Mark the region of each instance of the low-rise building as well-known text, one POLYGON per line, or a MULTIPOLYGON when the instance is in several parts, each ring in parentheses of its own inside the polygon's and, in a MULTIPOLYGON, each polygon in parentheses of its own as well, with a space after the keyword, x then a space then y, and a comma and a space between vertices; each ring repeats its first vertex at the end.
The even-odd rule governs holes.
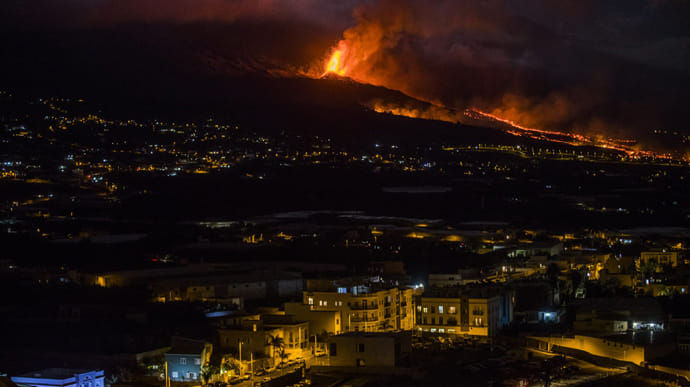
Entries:
POLYGON ((576 316, 573 326, 577 333, 596 336, 601 336, 622 333, 630 330, 637 331, 659 331, 663 330, 666 316, 659 302, 653 298, 612 297, 610 298, 591 298, 575 304, 576 310, 576 316))
POLYGON ((27 373, 12 377, 11 380, 19 386, 48 387, 104 387, 104 370, 85 370, 58 368, 50 368, 27 373))
POLYGON ((287 357, 296 357, 305 355, 304 351, 310 351, 310 333, 309 322, 300 320, 291 315, 278 315, 274 314, 252 315, 247 314, 242 317, 234 317, 228 320, 218 328, 219 343, 224 352, 229 353, 237 358, 242 357, 248 360, 250 353, 257 357, 268 357, 272 358, 279 355, 278 351, 284 350, 287 357), (277 341, 281 341, 281 347, 276 346, 277 341))
POLYGON ((211 344, 204 341, 178 337, 173 337, 171 349, 165 355, 165 359, 167 366, 168 378, 173 381, 187 382, 200 381, 201 366, 209 361, 213 349, 211 344))
POLYGON ((668 249, 655 249, 648 251, 642 252, 640 258, 640 262, 647 264, 653 262, 658 265, 658 270, 661 270, 663 266, 677 267, 680 253, 677 251, 672 251, 668 249))
POLYGON ((331 337, 328 340, 328 347, 329 365, 339 367, 398 367, 411 351, 411 336, 409 332, 380 332, 376 333, 370 332, 351 332, 331 337))

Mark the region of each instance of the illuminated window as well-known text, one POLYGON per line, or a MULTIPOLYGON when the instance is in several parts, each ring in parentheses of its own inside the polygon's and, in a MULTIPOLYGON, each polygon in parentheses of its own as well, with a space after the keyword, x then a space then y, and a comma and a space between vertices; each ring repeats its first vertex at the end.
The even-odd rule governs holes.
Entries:
POLYGON ((449 309, 448 313, 449 312, 451 314, 455 314, 456 312, 456 307, 454 306, 450 306, 449 309))
POLYGON ((194 360, 194 364, 196 365, 200 365, 201 363, 201 359, 199 358, 195 358, 194 360))
POLYGON ((324 301, 323 306, 327 306, 327 301, 324 301))
POLYGON ((178 360, 180 360, 180 364, 182 365, 186 365, 187 363, 187 359, 183 357, 178 360))
POLYGON ((420 305, 417 306, 417 311, 420 312, 422 311, 422 306, 420 305))
POLYGON ((438 307, 439 313, 439 314, 443 314, 444 312, 444 308, 442 305, 438 307))
POLYGON ((428 313, 428 308, 426 307, 423 308, 423 313, 428 313))
POLYGON ((308 303, 309 305, 313 305, 314 303, 313 297, 309 297, 308 299, 308 303))
POLYGON ((178 374, 179 375, 177 371, 173 371, 172 374, 172 378, 178 378, 178 374))

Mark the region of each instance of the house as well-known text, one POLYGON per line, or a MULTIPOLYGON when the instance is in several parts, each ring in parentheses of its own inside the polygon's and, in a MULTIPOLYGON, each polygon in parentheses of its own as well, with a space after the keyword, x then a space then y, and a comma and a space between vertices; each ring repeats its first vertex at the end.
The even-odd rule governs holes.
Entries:
POLYGON ((328 338, 328 345, 329 365, 339 367, 396 367, 404 360, 411 351, 411 335, 408 331, 395 333, 389 332, 350 332, 328 338))
POLYGON ((104 387, 104 370, 84 370, 60 368, 49 368, 41 370, 27 373, 11 377, 12 382, 20 386, 47 387, 104 387))
POLYGON ((167 365, 168 378, 173 381, 196 381, 200 380, 201 366, 210 360, 212 349, 212 345, 204 341, 178 337, 173 337, 171 349, 165 354, 165 358, 167 365))
POLYGON ((249 358, 250 353, 257 356, 275 357, 277 348, 272 345, 274 338, 281 338, 286 357, 298 357, 306 355, 305 351, 311 352, 309 339, 310 335, 309 322, 300 320, 291 315, 267 314, 260 315, 247 315, 243 318, 235 318, 226 321, 226 324, 220 326, 217 330, 220 344, 224 351, 230 353, 234 356, 249 358))

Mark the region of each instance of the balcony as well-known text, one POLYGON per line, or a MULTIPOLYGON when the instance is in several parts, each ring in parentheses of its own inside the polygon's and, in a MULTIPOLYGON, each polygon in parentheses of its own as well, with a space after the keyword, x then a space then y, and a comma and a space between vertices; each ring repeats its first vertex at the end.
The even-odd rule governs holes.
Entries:
POLYGON ((371 322, 378 322, 378 317, 352 317, 354 318, 350 318, 350 322, 354 323, 371 322))
POLYGON ((376 310, 378 309, 378 305, 376 304, 360 304, 356 303, 351 305, 350 304, 350 309, 355 310, 376 310))

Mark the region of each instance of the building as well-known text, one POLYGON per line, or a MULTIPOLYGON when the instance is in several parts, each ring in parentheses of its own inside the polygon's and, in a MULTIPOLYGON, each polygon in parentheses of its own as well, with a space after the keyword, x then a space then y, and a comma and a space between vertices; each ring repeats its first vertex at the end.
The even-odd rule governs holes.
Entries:
POLYGON ((315 311, 336 311, 341 315, 336 323, 341 325, 341 331, 348 332, 380 332, 402 330, 411 330, 414 326, 414 318, 413 297, 415 293, 415 289, 407 287, 388 287, 381 283, 358 284, 353 282, 337 284, 332 281, 311 283, 307 281, 307 289, 314 289, 303 292, 303 304, 315 311))
POLYGON ((513 320, 514 297, 512 291, 495 285, 472 285, 464 287, 458 287, 438 288, 426 290, 416 303, 416 327, 418 331, 424 332, 463 335, 484 336, 495 336, 502 328, 513 320))
POLYGON ((635 271, 635 262, 633 258, 628 256, 620 257, 610 256, 605 263, 602 270, 600 270, 598 274, 599 280, 602 285, 607 285, 612 284, 618 287, 633 287, 635 283, 633 274, 635 271))
POLYGON ((664 266, 677 267, 679 258, 679 252, 675 251, 671 251, 667 249, 654 249, 656 250, 646 251, 641 253, 640 260, 640 264, 645 264, 654 263, 659 266, 657 267, 657 271, 662 271, 664 266))
POLYGON ((219 343, 225 352, 231 354, 237 358, 249 359, 250 353, 258 357, 273 357, 278 355, 277 351, 284 350, 287 358, 303 356, 311 351, 310 342, 310 329, 309 322, 300 320, 291 315, 266 314, 260 315, 247 315, 240 317, 234 317, 225 321, 218 329, 219 343), (275 347, 275 341, 282 338, 282 348, 275 347))
POLYGON ((561 255, 564 250, 564 246, 562 242, 535 242, 537 243, 525 244, 521 244, 520 246, 507 248, 508 252, 507 253, 508 257, 514 258, 519 257, 524 257, 528 258, 534 256, 544 256, 549 257, 561 255))
POLYGON ((607 298, 591 298, 574 305, 577 309, 573 327, 576 333, 595 336, 602 336, 625 332, 630 330, 637 331, 663 331, 666 316, 662 307, 656 299, 639 297, 609 297, 607 298))
POLYGON ((479 282, 480 280, 476 278, 471 278, 469 279, 463 278, 463 275, 459 273, 450 273, 446 274, 440 273, 435 274, 429 274, 427 283, 428 287, 439 287, 460 286, 472 283, 479 282))
POLYGON ((83 370, 59 368, 50 368, 11 377, 11 380, 19 386, 48 387, 104 387, 104 370, 83 370))
POLYGON ((527 346, 544 351, 554 352, 571 355, 575 355, 582 352, 592 355, 622 362, 629 362, 638 365, 642 365, 646 362, 668 355, 676 350, 675 342, 666 337, 655 335, 651 332, 636 334, 625 334, 600 337, 582 335, 543 337, 527 337, 527 346))
POLYGON ((210 360, 212 349, 212 345, 204 341, 178 337, 173 337, 172 346, 170 350, 165 355, 165 360, 167 364, 168 378, 173 381, 200 381, 201 367, 210 360))
POLYGON ((328 340, 328 347, 329 365, 337 367, 398 367, 411 351, 411 334, 407 332, 399 332, 395 333, 387 332, 351 332, 331 337, 328 340))
POLYGON ((310 330, 313 335, 336 335, 342 333, 342 321, 340 312, 336 310, 314 310, 308 305, 297 302, 284 303, 284 308, 285 314, 294 316, 296 319, 309 322, 310 330))
POLYGON ((557 311, 560 306, 560 290, 558 286, 553 286, 548 280, 538 280, 526 279, 512 282, 507 286, 514 292, 515 300, 513 318, 517 321, 528 323, 536 323, 551 320, 551 313, 555 312, 560 315, 557 311))
MULTIPOLYGON (((268 270, 250 263, 237 263, 235 264, 198 264, 176 267, 122 271, 89 275, 84 275, 80 278, 75 277, 75 281, 105 287, 146 286, 151 288, 155 301, 163 302, 178 301, 205 301, 228 304, 239 304, 244 300, 251 300, 299 296, 303 290, 303 280, 300 272, 279 269, 285 264, 275 264, 273 270, 268 270)), ((301 267, 298 262, 295 266, 301 267)))
POLYGON ((309 345, 310 331, 309 321, 301 321, 290 315, 262 315, 263 326, 268 329, 275 329, 279 330, 279 336, 283 338, 285 352, 290 356, 301 356, 303 351, 307 350, 309 345))

